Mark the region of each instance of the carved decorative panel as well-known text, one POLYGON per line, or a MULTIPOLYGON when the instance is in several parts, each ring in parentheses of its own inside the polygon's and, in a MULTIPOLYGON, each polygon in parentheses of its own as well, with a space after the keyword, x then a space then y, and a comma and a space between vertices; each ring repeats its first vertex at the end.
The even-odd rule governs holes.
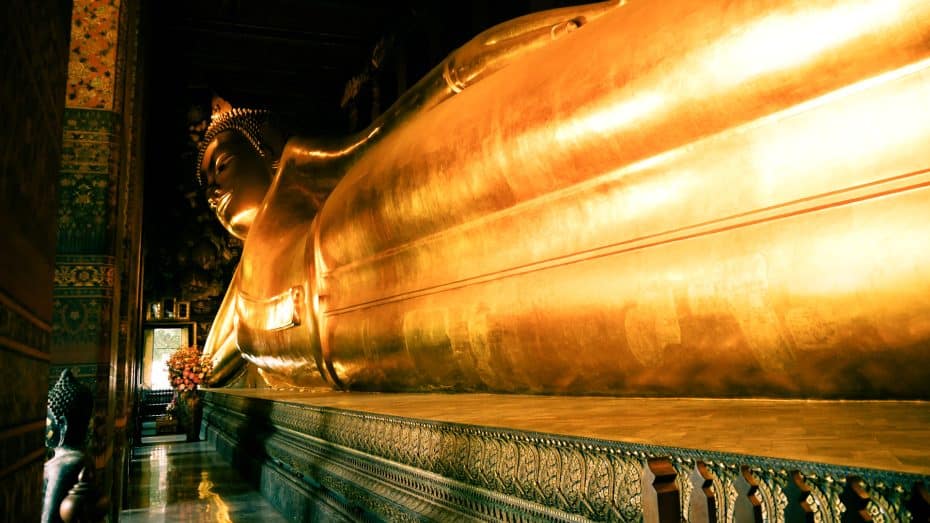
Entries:
POLYGON ((867 497, 863 505, 875 521, 908 521, 907 498, 916 483, 927 479, 920 476, 813 463, 685 449, 521 432, 276 402, 208 392, 206 420, 213 438, 223 438, 255 459, 269 461, 286 470, 305 483, 322 486, 347 503, 345 510, 391 521, 422 518, 463 520, 562 521, 594 520, 636 522, 644 519, 644 469, 648 460, 668 460, 675 472, 673 484, 678 491, 682 520, 690 520, 692 496, 704 496, 715 509, 715 523, 734 521, 736 511, 751 505, 764 522, 783 523, 789 502, 786 490, 791 482, 803 487, 800 503, 815 521, 837 521, 845 509, 841 499, 848 480, 860 482, 867 497), (703 478, 709 495, 693 486, 694 473, 703 478))

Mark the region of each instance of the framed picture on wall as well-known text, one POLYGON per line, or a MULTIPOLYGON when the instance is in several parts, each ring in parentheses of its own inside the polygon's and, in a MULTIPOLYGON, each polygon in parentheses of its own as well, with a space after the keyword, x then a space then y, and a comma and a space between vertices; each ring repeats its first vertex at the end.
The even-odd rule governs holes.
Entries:
POLYGON ((190 315, 190 302, 186 301, 178 301, 176 304, 176 309, 177 313, 176 315, 177 319, 184 320, 189 319, 190 315))
POLYGON ((163 319, 176 319, 176 302, 173 298, 163 299, 163 319))
POLYGON ((163 315, 162 308, 162 301, 153 301, 155 302, 150 302, 147 308, 146 320, 161 320, 163 315))

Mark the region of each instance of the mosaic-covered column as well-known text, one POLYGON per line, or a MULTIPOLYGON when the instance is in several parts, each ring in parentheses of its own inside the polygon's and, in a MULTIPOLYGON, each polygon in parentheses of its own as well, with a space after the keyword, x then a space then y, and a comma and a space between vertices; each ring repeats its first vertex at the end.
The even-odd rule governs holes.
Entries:
POLYGON ((52 317, 52 276, 54 271, 56 187, 61 149, 61 129, 68 55, 70 3, 55 0, 12 0, 4 3, 0 24, 0 99, 4 129, 0 134, 0 315, 0 488, 0 519, 12 521, 38 521, 41 512, 46 400, 52 317))
POLYGON ((57 250, 55 273, 51 373, 54 377, 66 367, 94 391, 95 403, 89 449, 95 463, 98 486, 110 495, 112 510, 118 510, 121 496, 121 471, 125 457, 129 416, 128 383, 137 308, 134 290, 138 287, 139 222, 141 214, 141 178, 138 165, 138 103, 136 74, 138 50, 138 2, 127 0, 74 0, 64 126, 62 160, 58 186, 59 200, 57 250))

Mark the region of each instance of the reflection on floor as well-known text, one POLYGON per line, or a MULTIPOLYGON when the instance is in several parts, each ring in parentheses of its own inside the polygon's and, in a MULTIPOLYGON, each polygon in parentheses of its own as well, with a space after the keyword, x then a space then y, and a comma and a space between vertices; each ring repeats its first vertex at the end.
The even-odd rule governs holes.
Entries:
POLYGON ((120 522, 205 522, 227 523, 253 522, 274 523, 287 521, 259 494, 253 486, 247 483, 217 454, 209 443, 168 443, 134 448, 131 473, 127 490, 128 508, 120 514, 120 522))
POLYGON ((156 423, 155 421, 143 421, 141 424, 141 446, 149 445, 161 443, 176 442, 186 441, 186 435, 182 433, 160 434, 157 432, 156 423))

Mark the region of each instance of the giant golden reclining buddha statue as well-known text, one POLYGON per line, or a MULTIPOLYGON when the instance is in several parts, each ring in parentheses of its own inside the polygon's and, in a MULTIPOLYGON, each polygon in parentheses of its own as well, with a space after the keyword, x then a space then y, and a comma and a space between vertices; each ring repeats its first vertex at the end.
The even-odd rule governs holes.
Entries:
POLYGON ((693 1, 632 1, 561 9, 532 15, 490 29, 448 57, 362 133, 333 144, 296 136, 283 144, 266 128, 263 112, 233 109, 216 117, 199 167, 216 213, 231 232, 245 239, 244 253, 205 348, 215 361, 214 386, 229 382, 251 361, 272 384, 382 391, 456 390, 568 394, 930 398, 930 121, 930 3, 921 0, 693 1), (314 179, 341 177, 325 202, 312 198, 314 179))

